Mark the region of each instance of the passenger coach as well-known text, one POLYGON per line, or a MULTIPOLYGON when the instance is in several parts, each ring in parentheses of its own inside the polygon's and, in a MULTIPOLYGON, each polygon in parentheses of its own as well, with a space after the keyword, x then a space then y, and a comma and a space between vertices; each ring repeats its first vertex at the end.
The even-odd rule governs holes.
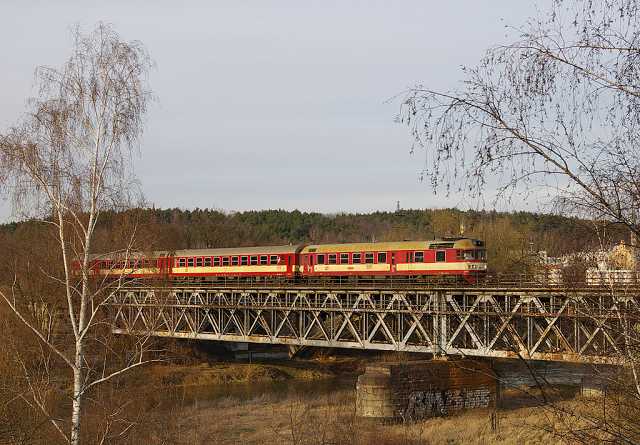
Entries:
POLYGON ((200 249, 176 251, 172 259, 172 264, 171 276, 176 277, 286 277, 292 278, 297 271, 297 256, 302 246, 285 245, 285 246, 248 247, 240 248, 200 249))
POLYGON ((293 278, 298 269, 297 255, 302 246, 287 246, 278 246, 180 250, 172 252, 155 252, 147 254, 137 253, 126 259, 115 259, 98 256, 94 259, 92 267, 95 274, 113 277, 126 276, 130 278, 168 278, 173 280, 196 279, 200 281, 213 280, 220 278, 259 277, 284 277, 293 278))

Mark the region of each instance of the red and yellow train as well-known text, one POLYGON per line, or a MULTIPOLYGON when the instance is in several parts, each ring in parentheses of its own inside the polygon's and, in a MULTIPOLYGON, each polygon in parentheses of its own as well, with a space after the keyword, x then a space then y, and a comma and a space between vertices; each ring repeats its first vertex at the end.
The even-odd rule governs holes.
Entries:
POLYGON ((254 277, 299 280, 316 278, 367 277, 398 277, 452 279, 473 282, 486 273, 487 265, 484 241, 467 238, 443 238, 425 241, 381 242, 366 243, 294 245, 232 248, 179 250, 172 252, 155 252, 146 255, 136 254, 127 259, 121 259, 97 256, 91 261, 92 274, 113 277, 127 276, 133 278, 166 278, 176 281, 213 281, 254 277))

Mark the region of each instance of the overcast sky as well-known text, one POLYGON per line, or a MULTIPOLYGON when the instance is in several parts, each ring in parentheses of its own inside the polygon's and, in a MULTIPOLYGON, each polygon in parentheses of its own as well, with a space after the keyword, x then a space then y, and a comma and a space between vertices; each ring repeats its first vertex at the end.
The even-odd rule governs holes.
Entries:
MULTIPOLYGON (((149 114, 136 172, 148 201, 159 207, 212 207, 227 210, 279 208, 328 212, 393 210, 398 200, 403 208, 456 206, 473 207, 479 204, 467 198, 435 196, 418 178, 424 159, 420 153, 410 155, 411 140, 406 127, 394 122, 399 103, 389 99, 418 82, 437 88, 453 87, 461 78, 460 65, 474 65, 487 47, 507 41, 505 24, 520 25, 535 11, 532 2, 507 0, 409 1, 227 1, 54 1, 0 0, 0 37, 3 63, 0 72, 0 132, 18 119, 28 97, 33 94, 33 69, 38 65, 61 66, 71 50, 69 26, 77 22, 89 31, 97 21, 111 22, 124 40, 141 40, 158 66, 151 74, 151 86, 159 100, 149 114)), ((0 206, 0 220, 11 219, 8 205, 0 206)))

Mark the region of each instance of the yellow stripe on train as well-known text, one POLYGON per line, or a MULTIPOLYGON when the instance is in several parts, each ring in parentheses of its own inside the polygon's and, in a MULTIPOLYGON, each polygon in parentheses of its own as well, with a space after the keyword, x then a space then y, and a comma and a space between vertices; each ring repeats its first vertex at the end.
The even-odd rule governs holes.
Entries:
POLYGON ((349 272, 351 271, 356 272, 388 272, 391 270, 389 264, 364 264, 360 265, 346 264, 342 264, 338 265, 317 265, 313 266, 313 272, 349 272))
POLYGON ((418 272, 423 271, 447 271, 476 270, 486 270, 486 263, 470 262, 440 262, 438 263, 403 263, 397 264, 396 269, 398 271, 414 271, 418 272))

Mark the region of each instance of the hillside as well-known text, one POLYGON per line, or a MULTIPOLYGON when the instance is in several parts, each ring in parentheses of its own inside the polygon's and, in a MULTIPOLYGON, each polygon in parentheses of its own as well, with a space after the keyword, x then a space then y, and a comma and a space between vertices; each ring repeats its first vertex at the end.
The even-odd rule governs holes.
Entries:
MULTIPOLYGON (((555 215, 524 212, 503 213, 492 211, 462 211, 455 209, 404 210, 393 212, 377 212, 362 214, 324 214, 313 212, 274 210, 231 212, 207 209, 184 210, 180 209, 136 209, 123 212, 102 215, 96 241, 96 251, 110 250, 115 246, 124 246, 134 232, 137 248, 146 250, 155 249, 170 250, 188 248, 208 248, 278 244, 404 240, 430 239, 441 236, 459 235, 462 227, 466 236, 479 238, 486 241, 491 268, 495 271, 517 271, 525 267, 534 252, 545 250, 551 255, 559 255, 597 246, 602 238, 597 236, 592 222, 555 215)), ((29 240, 36 239, 35 232, 48 229, 29 222, 7 224, 0 228, 0 246, 4 252, 13 252, 18 256, 24 256, 26 251, 41 257, 43 245, 33 246, 29 240)), ((607 242, 616 242, 626 236, 625 232, 608 227, 607 242)))

